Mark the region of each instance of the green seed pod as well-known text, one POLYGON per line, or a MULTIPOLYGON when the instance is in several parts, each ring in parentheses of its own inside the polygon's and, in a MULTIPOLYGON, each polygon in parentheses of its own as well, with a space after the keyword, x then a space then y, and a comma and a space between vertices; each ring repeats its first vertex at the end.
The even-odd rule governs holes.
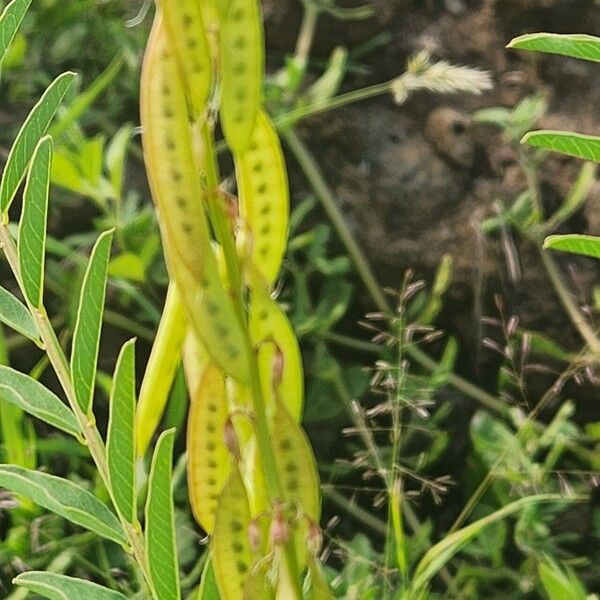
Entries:
POLYGON ((185 83, 185 93, 192 117, 195 118, 204 112, 210 90, 212 77, 212 69, 210 51, 206 35, 200 4, 197 0, 160 0, 163 17, 169 40, 185 83))
POLYGON ((263 287, 257 283, 252 287, 249 325, 252 342, 258 350, 259 369, 266 403, 269 408, 275 407, 274 399, 278 398, 285 406, 296 422, 300 421, 303 408, 304 380, 301 355, 297 339, 286 315, 263 287))
POLYGON ((245 597, 244 593, 245 587, 252 573, 253 559, 248 533, 251 523, 251 518, 249 505, 245 487, 239 470, 236 465, 232 470, 219 499, 215 515, 214 527, 212 541, 212 552, 214 569, 220 595, 222 600, 239 600, 245 597))
POLYGON ((161 17, 158 15, 154 22, 144 60, 141 83, 141 119, 143 134, 144 157, 153 198, 158 210, 163 238, 168 237, 171 242, 172 260, 183 263, 198 282, 203 271, 203 258, 209 246, 209 236, 205 213, 201 207, 203 195, 199 176, 194 164, 193 147, 184 90, 175 60, 169 45, 161 17))
POLYGON ((219 369, 209 363, 205 367, 191 402, 188 419, 187 432, 187 447, 188 459, 187 470, 189 495, 193 515, 197 521, 208 534, 213 533, 215 512, 220 494, 231 470, 229 453, 224 440, 224 431, 229 417, 224 378, 219 369))
POLYGON ((167 403, 170 390, 182 356, 182 349, 187 329, 187 322, 183 305, 175 283, 171 282, 169 286, 164 308, 140 390, 136 413, 136 449, 139 456, 144 456, 151 440, 157 428, 167 403))
POLYGON ((221 122, 228 145, 238 155, 243 153, 249 145, 261 103, 263 74, 264 70, 264 43, 259 0, 231 0, 227 16, 222 22, 220 40, 221 110, 221 122))
POLYGON ((226 291, 219 276, 216 260, 211 245, 203 203, 203 191, 194 159, 193 142, 188 118, 183 86, 159 15, 155 21, 144 62, 141 91, 141 113, 143 130, 144 156, 153 197, 159 212, 163 245, 170 274, 177 283, 190 325, 213 359, 227 374, 241 381, 248 380, 248 348, 230 296, 226 291))
POLYGON ((268 116, 262 110, 258 115, 249 146, 244 153, 235 157, 239 192, 239 200, 240 214, 250 234, 251 259, 254 266, 270 286, 273 284, 279 273, 287 245, 289 221, 289 191, 286 168, 278 136, 268 116))
POLYGON ((282 403, 278 401, 272 421, 272 433, 278 472, 282 485, 284 496, 283 500, 298 512, 299 517, 294 525, 294 544, 299 565, 304 566, 307 555, 307 540, 309 528, 309 522, 318 522, 320 517, 320 485, 317 467, 313 452, 309 440, 300 425, 295 421, 282 403))

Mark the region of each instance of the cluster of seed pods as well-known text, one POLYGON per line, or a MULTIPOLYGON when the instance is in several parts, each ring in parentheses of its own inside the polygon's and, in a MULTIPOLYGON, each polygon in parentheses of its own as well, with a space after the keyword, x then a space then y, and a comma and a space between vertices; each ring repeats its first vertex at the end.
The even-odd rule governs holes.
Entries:
MULTIPOLYGON (((296 598, 301 585, 288 585, 290 577, 300 577, 307 567, 315 581, 316 550, 306 552, 320 516, 319 478, 312 450, 300 423, 304 396, 302 363, 298 343, 288 319, 270 295, 281 267, 287 243, 289 212, 289 192, 284 160, 277 133, 262 105, 261 91, 264 66, 264 44, 259 0, 160 0, 145 56, 141 89, 141 111, 144 153, 152 194, 157 209, 166 262, 172 282, 179 294, 182 324, 189 331, 184 345, 180 328, 176 345, 160 344, 183 353, 187 384, 191 397, 187 437, 189 494, 193 513, 200 526, 211 536, 211 560, 222 600, 240 600, 244 598, 296 598), (228 228, 219 227, 210 202, 222 201, 223 194, 212 188, 210 172, 215 173, 216 157, 201 131, 213 133, 213 107, 217 105, 224 138, 234 158, 238 193, 238 216, 229 216, 228 228), (228 249, 233 248, 242 289, 236 291, 228 249), (272 464, 276 484, 268 481, 267 458, 272 464), (269 439, 266 445, 258 442, 265 431, 269 439), (230 234, 232 245, 225 244, 221 236, 230 234), (266 446, 272 456, 262 454, 266 446), (295 572, 284 571, 294 564, 295 572)), ((165 312, 164 320, 176 318, 165 312)))

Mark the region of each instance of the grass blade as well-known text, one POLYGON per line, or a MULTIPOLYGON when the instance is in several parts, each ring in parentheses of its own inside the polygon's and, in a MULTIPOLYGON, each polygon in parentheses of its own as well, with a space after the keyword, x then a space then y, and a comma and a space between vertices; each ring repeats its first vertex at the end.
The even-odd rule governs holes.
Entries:
POLYGON ((553 494, 540 494, 519 499, 459 530, 446 536, 438 543, 428 550, 417 566, 414 574, 412 586, 415 597, 426 590, 431 580, 448 561, 487 526, 516 512, 526 507, 544 502, 558 502, 573 501, 577 498, 568 498, 553 494))
POLYGON ((77 437, 80 433, 80 429, 75 417, 69 408, 55 395, 36 380, 7 366, 0 366, 0 397, 45 422, 65 432, 77 437))
POLYGON ((162 433, 158 440, 151 467, 149 479, 149 489, 146 507, 146 548, 152 580, 159 600, 180 600, 179 570, 176 551, 173 498, 172 493, 172 458, 175 430, 171 429, 162 433))
POLYGON ((101 327, 104 308, 108 263, 112 240, 112 231, 107 231, 100 235, 92 251, 82 284, 75 328, 73 338, 73 345, 71 357, 71 374, 79 404, 83 412, 87 414, 91 411, 97 365, 101 327))
POLYGON ((514 39, 509 43, 508 48, 520 49, 555 54, 596 62, 600 62, 600 38, 594 36, 582 34, 565 34, 543 33, 535 33, 523 35, 514 39))
POLYGON ((129 523, 133 523, 136 517, 135 480, 134 418, 135 414, 135 340, 131 340, 122 347, 115 370, 110 400, 110 411, 106 449, 111 482, 113 490, 116 507, 121 514, 129 523))
POLYGON ((126 600, 125 596, 118 592, 111 590, 92 582, 51 572, 30 571, 21 574, 14 578, 13 583, 27 589, 31 592, 52 600, 71 600, 75 598, 79 600, 126 600))
POLYGON ((560 131, 541 130, 543 131, 534 131, 527 134, 522 138, 521 142, 535 147, 595 162, 600 162, 600 137, 560 131))
POLYGON ((6 7, 0 16, 0 61, 2 61, 15 36, 26 13, 31 3, 31 0, 12 0, 6 7))
POLYGON ((546 238, 544 244, 544 249, 552 249, 590 257, 600 259, 600 237, 593 236, 582 234, 566 234, 564 235, 553 235, 546 238))
POLYGON ((21 128, 10 150, 0 185, 0 210, 6 214, 22 180, 32 155, 40 139, 44 135, 64 96, 77 74, 70 72, 66 72, 57 77, 47 89, 29 114, 25 122, 21 128))
POLYGON ((33 341, 37 341, 39 337, 36 325, 27 307, 12 294, 0 286, 0 321, 33 341))
POLYGON ((125 535, 117 518, 109 509, 87 490, 72 482, 40 471, 30 470, 12 465, 0 465, 0 486, 30 499, 37 504, 76 524, 92 531, 103 537, 121 544, 126 544, 125 535))
POLYGON ((86 113, 91 106, 112 81, 121 69, 124 63, 124 59, 122 54, 118 54, 90 86, 77 96, 70 105, 69 108, 50 129, 50 133, 54 138, 58 138, 74 124, 82 115, 86 113))
POLYGON ((24 293, 31 304, 37 308, 41 308, 43 304, 43 289, 47 220, 49 185, 53 151, 52 140, 48 135, 40 140, 34 151, 27 178, 23 199, 23 209, 19 226, 18 245, 19 261, 24 293))

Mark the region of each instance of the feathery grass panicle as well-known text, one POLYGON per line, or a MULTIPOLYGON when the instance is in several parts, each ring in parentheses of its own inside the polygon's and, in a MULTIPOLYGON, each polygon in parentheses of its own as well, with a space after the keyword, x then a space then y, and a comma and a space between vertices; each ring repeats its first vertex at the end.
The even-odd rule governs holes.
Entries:
POLYGON ((443 60, 433 63, 428 52, 422 51, 409 59, 407 66, 407 71, 392 82, 392 92, 396 103, 401 104, 406 101, 411 93, 418 90, 428 90, 433 92, 450 94, 462 92, 471 93, 479 95, 485 91, 492 89, 493 85, 490 73, 477 68, 455 65, 443 60))

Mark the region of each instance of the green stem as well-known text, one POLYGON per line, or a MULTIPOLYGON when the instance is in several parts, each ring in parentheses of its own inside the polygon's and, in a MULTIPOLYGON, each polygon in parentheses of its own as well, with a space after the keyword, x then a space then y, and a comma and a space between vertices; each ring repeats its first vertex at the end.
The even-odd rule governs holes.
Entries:
MULTIPOLYGON (((23 293, 30 311, 33 317, 48 357, 80 427, 92 458, 115 507, 117 506, 111 484, 104 443, 93 420, 89 419, 80 408, 72 381, 68 362, 45 310, 36 308, 27 300, 27 296, 23 293)), ((123 518, 117 509, 118 514, 130 544, 134 556, 154 597, 156 597, 148 570, 144 546, 143 537, 136 527, 123 518)), ((0 244, 16 279, 22 290, 22 281, 19 264, 17 248, 6 223, 2 222, 0 226, 0 244)))
POLYGON ((537 245, 541 259, 554 288, 570 319, 584 341, 595 354, 600 354, 600 340, 583 313, 573 300, 565 282, 555 262, 549 253, 541 248, 539 244, 537 245))
MULTIPOLYGON (((212 132, 207 123, 202 130, 202 138, 205 144, 207 185, 209 190, 209 213, 216 237, 223 251, 231 287, 233 300, 248 349, 249 369, 249 385, 253 406, 255 434, 268 497, 272 505, 284 497, 283 489, 277 469, 275 455, 267 420, 266 408, 260 378, 257 356, 254 350, 248 329, 242 292, 242 279, 238 256, 230 224, 220 198, 217 193, 219 177, 212 132)), ((290 585, 294 588, 295 599, 301 600, 302 594, 299 570, 293 540, 284 547, 284 556, 290 585)))
POLYGON ((378 308, 385 312, 390 312, 390 307, 375 277, 369 264, 346 223, 343 216, 337 207, 335 198, 321 174, 317 163, 302 141, 294 130, 281 132, 283 136, 307 178, 321 202, 323 207, 347 250, 353 262, 358 273, 378 308))
POLYGON ((393 80, 385 82, 345 93, 335 97, 322 100, 307 106, 296 109, 282 115, 275 119, 275 125, 287 135, 287 129, 295 124, 300 120, 321 113, 361 101, 385 94, 390 93, 392 89, 393 80))
POLYGON ((387 527, 385 523, 366 510, 355 504, 333 488, 323 486, 323 494, 330 500, 336 504, 357 520, 364 524, 375 532, 383 536, 387 536, 387 527))
MULTIPOLYGON (((391 314, 392 310, 375 277, 370 266, 361 249, 355 240, 337 205, 333 194, 326 182, 316 162, 304 144, 294 130, 282 132, 282 134, 329 217, 338 235, 344 244, 364 285, 376 307, 382 312, 391 314)), ((457 375, 450 373, 447 379, 449 384, 461 391, 482 405, 500 414, 506 414, 508 408, 504 403, 485 391, 457 375)), ((416 346, 410 344, 406 349, 406 353, 421 366, 430 371, 435 371, 439 368, 439 364, 416 346)))

